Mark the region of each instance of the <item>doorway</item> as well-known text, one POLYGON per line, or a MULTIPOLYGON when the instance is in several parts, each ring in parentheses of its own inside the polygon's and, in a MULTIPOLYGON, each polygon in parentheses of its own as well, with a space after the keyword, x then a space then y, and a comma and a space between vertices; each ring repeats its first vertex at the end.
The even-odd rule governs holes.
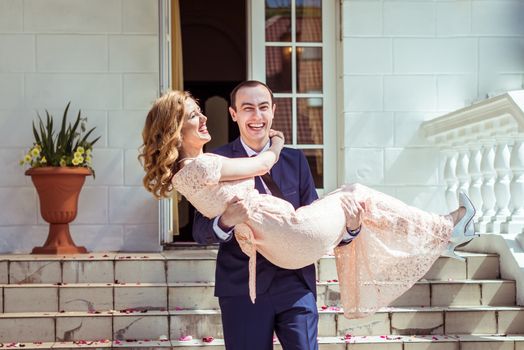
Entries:
MULTIPOLYGON (((237 126, 229 117, 228 108, 230 101, 229 94, 236 85, 247 78, 247 37, 246 0, 230 0, 226 1, 206 0, 180 0, 180 14, 182 42, 184 89, 192 94, 198 101, 204 113, 208 118, 207 124, 209 132, 212 136, 212 141, 206 145, 205 151, 210 151, 235 139, 239 134, 237 126)), ((192 242, 192 227, 194 208, 184 198, 178 203, 179 226, 179 235, 174 235, 174 242, 192 242)))

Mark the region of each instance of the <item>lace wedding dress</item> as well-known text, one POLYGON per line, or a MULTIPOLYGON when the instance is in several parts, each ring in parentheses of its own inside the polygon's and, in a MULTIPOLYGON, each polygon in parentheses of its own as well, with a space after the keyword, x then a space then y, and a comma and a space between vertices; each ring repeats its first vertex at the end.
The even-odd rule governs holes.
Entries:
POLYGON ((220 171, 223 157, 212 154, 203 154, 182 168, 173 178, 173 185, 180 192, 206 217, 213 218, 223 213, 229 201, 235 196, 246 200, 249 212, 249 221, 235 227, 235 236, 243 252, 249 256, 249 284, 250 296, 254 303, 256 296, 256 255, 257 251, 275 265, 288 269, 297 269, 314 263, 324 255, 334 250, 340 287, 341 299, 345 316, 349 318, 364 317, 387 305, 402 294, 426 273, 447 245, 453 229, 452 217, 432 214, 407 205, 396 199, 361 185, 347 185, 308 205, 295 210, 290 203, 274 196, 259 193, 254 187, 254 179, 220 182, 220 171), (340 203, 340 196, 349 192, 358 200, 365 202, 361 233, 352 243, 344 246, 337 246, 345 232, 345 215, 340 203))

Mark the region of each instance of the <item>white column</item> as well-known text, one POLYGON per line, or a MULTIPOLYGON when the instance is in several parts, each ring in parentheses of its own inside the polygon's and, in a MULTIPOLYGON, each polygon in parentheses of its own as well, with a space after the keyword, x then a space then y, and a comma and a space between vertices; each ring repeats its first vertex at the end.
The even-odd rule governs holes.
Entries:
POLYGON ((484 233, 486 232, 487 226, 495 213, 495 197, 494 186, 496 179, 496 173, 494 168, 495 150, 494 144, 490 142, 485 142, 482 148, 481 170, 483 181, 481 188, 482 202, 482 217, 480 217, 476 226, 476 231, 484 233))
POLYGON ((444 178, 446 185, 446 189, 445 193, 446 203, 449 211, 455 210, 458 206, 457 195, 456 197, 458 186, 458 180, 456 176, 457 160, 457 152, 452 149, 445 151, 446 159, 444 169, 444 178))
POLYGON ((502 229, 502 224, 506 222, 510 214, 509 208, 510 196, 511 169, 510 168, 510 153, 508 145, 508 139, 504 139, 500 140, 497 140, 497 144, 494 163, 495 170, 497 175, 497 179, 494 186, 496 202, 496 213, 490 225, 488 225, 488 229, 493 233, 504 233, 502 229))
POLYGON ((481 166, 482 155, 480 143, 473 143, 470 148, 470 156, 468 170, 471 179, 469 187, 468 194, 470 198, 475 206, 476 210, 476 218, 482 217, 482 205, 483 205, 481 189, 483 181, 482 177, 481 166))
POLYGON ((521 136, 515 140, 510 157, 510 166, 513 176, 510 185, 511 200, 510 201, 511 215, 506 225, 504 225, 504 231, 511 234, 523 232, 524 224, 524 142, 521 136))
POLYGON ((458 179, 458 188, 457 193, 460 191, 464 192, 468 194, 470 183, 470 176, 468 168, 469 166, 469 153, 466 147, 459 148, 459 153, 457 162, 456 175, 458 179))

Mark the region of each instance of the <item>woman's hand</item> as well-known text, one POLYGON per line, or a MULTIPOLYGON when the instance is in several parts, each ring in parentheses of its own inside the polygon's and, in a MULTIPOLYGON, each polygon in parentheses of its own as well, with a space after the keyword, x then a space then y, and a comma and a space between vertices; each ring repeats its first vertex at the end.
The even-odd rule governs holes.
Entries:
POLYGON ((365 203, 358 202, 351 194, 347 194, 340 197, 341 199, 341 205, 344 211, 346 218, 346 226, 349 230, 353 231, 359 228, 362 219, 361 216, 365 209, 365 203))
POLYGON ((270 129, 269 133, 269 137, 271 138, 272 143, 276 143, 275 142, 279 143, 283 146, 285 142, 285 138, 283 133, 281 131, 273 130, 275 129, 270 129))

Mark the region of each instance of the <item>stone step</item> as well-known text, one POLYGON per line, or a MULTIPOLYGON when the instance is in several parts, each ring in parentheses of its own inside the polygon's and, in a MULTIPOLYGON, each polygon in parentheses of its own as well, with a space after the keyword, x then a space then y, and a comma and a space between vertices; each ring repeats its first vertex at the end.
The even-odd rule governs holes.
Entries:
MULTIPOLYGON (((319 311, 319 337, 342 336, 346 334, 363 336, 382 335, 443 335, 466 334, 502 335, 513 334, 524 334, 524 307, 475 307, 461 308, 457 307, 401 308, 388 307, 369 317, 350 320, 345 318, 339 308, 329 308, 319 311)), ((177 338, 188 335, 198 338, 207 336, 222 337, 222 331, 219 310, 181 310, 170 312, 172 325, 177 324, 171 327, 171 338, 177 338)))
MULTIPOLYGON (((0 285, 0 311, 6 313, 76 311, 87 312, 132 309, 159 310, 177 309, 218 309, 218 299, 214 297, 214 282, 193 283, 189 282, 181 283, 126 283, 60 284, 32 284, 0 285)), ((390 306, 515 306, 516 281, 500 280, 490 280, 436 281, 421 280, 394 302, 390 306)), ((338 282, 317 282, 317 306, 341 306, 338 282)))
MULTIPOLYGON (((84 312, 32 313, 0 313, 0 343, 17 342, 42 342, 96 340, 104 339, 125 340, 143 340, 178 339, 188 335, 198 339, 206 337, 223 338, 220 314, 219 310, 180 310, 176 311, 119 312, 115 311, 88 313, 84 312)), ((354 336, 401 335, 452 335, 461 334, 494 335, 524 334, 524 307, 508 307, 446 308, 433 307, 429 308, 386 308, 367 318, 351 320, 345 319, 338 307, 319 311, 319 337, 335 337, 350 334, 354 336)))
MULTIPOLYGON (((208 282, 214 281, 216 250, 210 249, 172 250, 159 253, 136 253, 132 254, 110 253, 100 253, 57 256, 45 255, 0 255, 0 284, 79 283, 111 283, 115 282, 136 283, 208 282)), ((465 262, 443 257, 439 258, 423 278, 431 280, 496 279, 500 277, 498 256, 494 254, 481 254, 460 252, 466 258, 465 262)), ((317 275, 319 281, 327 281, 337 279, 334 256, 325 256, 317 262, 317 275)))
MULTIPOLYGON (((524 336, 520 335, 504 336, 484 336, 458 335, 456 336, 380 336, 322 337, 318 339, 320 350, 427 350, 492 350, 496 349, 505 350, 524 350, 524 336)), ((150 350, 163 348, 175 350, 187 350, 193 348, 204 348, 212 350, 225 350, 223 339, 216 339, 204 341, 200 339, 184 341, 173 340, 155 341, 112 341, 106 340, 90 342, 74 342, 20 343, 6 344, 13 348, 36 349, 69 349, 88 348, 92 349, 113 348, 128 348, 150 350)), ((279 343, 275 341, 275 349, 282 349, 279 343)))

